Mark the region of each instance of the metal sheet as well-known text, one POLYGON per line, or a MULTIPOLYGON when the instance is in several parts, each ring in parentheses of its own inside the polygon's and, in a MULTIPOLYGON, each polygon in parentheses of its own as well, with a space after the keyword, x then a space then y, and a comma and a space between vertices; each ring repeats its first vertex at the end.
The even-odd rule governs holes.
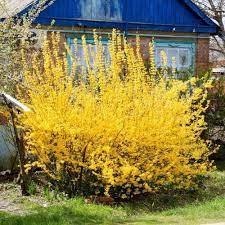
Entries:
POLYGON ((182 32, 217 33, 217 26, 192 3, 187 0, 110 0, 56 0, 54 4, 41 13, 36 23, 44 24, 48 24, 54 19, 57 26, 79 26, 83 27, 114 28, 125 29, 129 26, 129 29, 137 29, 167 31, 174 31, 174 27, 176 32, 182 32))
POLYGON ((14 164, 16 159, 15 158, 17 154, 17 151, 15 146, 14 146, 10 136, 10 132, 9 131, 10 127, 1 125, 0 128, 0 171, 9 170, 13 169, 13 164, 14 164))

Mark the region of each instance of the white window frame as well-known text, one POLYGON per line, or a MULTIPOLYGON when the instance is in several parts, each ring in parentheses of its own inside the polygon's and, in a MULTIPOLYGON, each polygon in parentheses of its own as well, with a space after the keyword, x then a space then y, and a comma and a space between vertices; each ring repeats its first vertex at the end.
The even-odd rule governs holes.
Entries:
POLYGON ((174 40, 169 41, 163 40, 157 41, 155 41, 155 59, 157 67, 159 68, 163 66, 161 62, 161 56, 160 52, 163 51, 166 53, 167 58, 168 62, 168 66, 166 67, 172 67, 172 57, 170 57, 169 51, 174 50, 176 51, 175 58, 176 58, 175 63, 175 67, 178 71, 191 70, 194 72, 195 66, 195 52, 196 46, 194 42, 172 41, 174 40), (186 65, 182 65, 179 56, 180 56, 182 51, 188 51, 188 56, 186 65))

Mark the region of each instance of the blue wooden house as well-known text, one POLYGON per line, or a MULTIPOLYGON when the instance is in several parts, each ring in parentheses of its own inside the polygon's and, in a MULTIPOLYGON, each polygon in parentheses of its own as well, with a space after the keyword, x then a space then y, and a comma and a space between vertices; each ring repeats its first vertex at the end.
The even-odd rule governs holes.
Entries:
MULTIPOLYGON (((63 39, 73 48, 74 38, 79 38, 85 33, 88 37, 88 41, 92 42, 93 29, 97 29, 97 32, 103 36, 106 44, 108 35, 112 28, 116 28, 123 32, 131 42, 134 42, 137 32, 141 38, 141 45, 144 57, 147 58, 148 44, 154 36, 155 43, 156 61, 158 66, 160 66, 160 53, 163 49, 167 54, 169 66, 172 62, 172 58, 175 57, 177 69, 181 70, 191 68, 195 70, 207 70, 209 66, 209 45, 210 35, 218 35, 218 26, 209 18, 190 0, 53 0, 53 3, 44 10, 33 23, 41 25, 41 30, 48 32, 57 31, 61 33, 63 39)), ((13 14, 23 13, 34 6, 39 0, 8 0, 7 3, 9 10, 13 14)), ((52 0, 47 0, 46 4, 52 1, 52 0)), ((83 54, 81 47, 79 53, 83 54)))
MULTIPOLYGON (((55 0, 54 3, 44 10, 34 23, 42 25, 42 29, 46 29, 50 31, 59 31, 64 39, 73 47, 73 40, 75 37, 79 39, 83 33, 90 37, 88 39, 91 43, 91 36, 94 27, 104 37, 107 43, 108 32, 109 34, 112 28, 116 28, 124 32, 128 39, 134 42, 137 32, 141 38, 141 44, 144 57, 147 57, 148 48, 148 44, 154 36, 156 51, 156 61, 158 66, 160 66, 160 53, 163 49, 167 54, 169 64, 172 64, 172 57, 176 58, 177 69, 183 69, 192 68, 196 70, 207 70, 209 66, 209 46, 210 36, 218 34, 218 26, 209 18, 190 0, 55 0), (53 20, 55 25, 50 26, 53 20)), ((80 53, 82 56, 82 49, 80 53)))
MULTIPOLYGON (((43 11, 33 24, 40 24, 43 31, 57 31, 61 33, 63 39, 68 42, 73 49, 73 38, 79 38, 85 33, 88 37, 88 41, 92 42, 91 37, 94 28, 103 36, 106 44, 108 35, 112 28, 116 28, 123 32, 131 42, 134 42, 137 32, 141 38, 141 45, 144 57, 147 58, 148 44, 154 36, 156 51, 156 61, 158 66, 160 66, 160 53, 163 49, 167 54, 169 64, 172 64, 172 57, 176 58, 177 68, 181 70, 191 68, 195 70, 207 70, 209 66, 209 46, 210 36, 218 34, 218 26, 209 18, 190 0, 54 0, 52 4, 43 11)), ((16 13, 22 13, 29 9, 38 0, 8 0, 12 13, 14 8, 16 13)), ((82 51, 81 47, 79 53, 82 57, 82 51)))

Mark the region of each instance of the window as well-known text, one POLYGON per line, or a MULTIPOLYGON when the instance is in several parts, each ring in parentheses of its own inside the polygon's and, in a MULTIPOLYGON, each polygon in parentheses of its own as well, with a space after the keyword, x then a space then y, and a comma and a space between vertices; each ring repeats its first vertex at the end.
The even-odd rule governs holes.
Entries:
POLYGON ((81 17, 83 18, 93 20, 106 20, 121 21, 122 19, 122 5, 121 0, 82 0, 80 1, 81 17))
MULTIPOLYGON (((87 69, 84 50, 81 39, 78 39, 77 44, 77 58, 78 72, 82 72, 80 71, 84 69, 87 69)), ((94 63, 94 59, 96 56, 96 48, 94 44, 94 40, 92 39, 88 39, 86 40, 89 53, 90 64, 92 67, 94 63)), ((108 46, 108 41, 103 39, 101 42, 103 46, 104 50, 103 51, 103 55, 106 62, 109 62, 110 60, 110 56, 108 46)), ((75 51, 74 40, 75 39, 70 37, 66 39, 72 53, 75 51)), ((71 60, 69 60, 70 62, 70 67, 71 65, 71 60)))
POLYGON ((162 52, 166 53, 168 63, 168 67, 171 67, 175 65, 176 69, 179 71, 183 71, 192 69, 193 71, 194 67, 195 49, 195 44, 191 42, 189 43, 175 41, 177 42, 163 41, 157 41, 156 40, 155 45, 156 64, 158 68, 163 66, 162 63, 162 52))

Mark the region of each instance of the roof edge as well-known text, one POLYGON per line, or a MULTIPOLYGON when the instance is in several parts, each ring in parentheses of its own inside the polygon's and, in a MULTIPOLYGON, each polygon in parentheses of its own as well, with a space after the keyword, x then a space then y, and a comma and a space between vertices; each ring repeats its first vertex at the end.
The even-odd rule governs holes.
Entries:
POLYGON ((191 9, 210 26, 214 26, 217 27, 217 34, 219 31, 219 26, 210 18, 191 0, 183 0, 186 5, 191 9))

